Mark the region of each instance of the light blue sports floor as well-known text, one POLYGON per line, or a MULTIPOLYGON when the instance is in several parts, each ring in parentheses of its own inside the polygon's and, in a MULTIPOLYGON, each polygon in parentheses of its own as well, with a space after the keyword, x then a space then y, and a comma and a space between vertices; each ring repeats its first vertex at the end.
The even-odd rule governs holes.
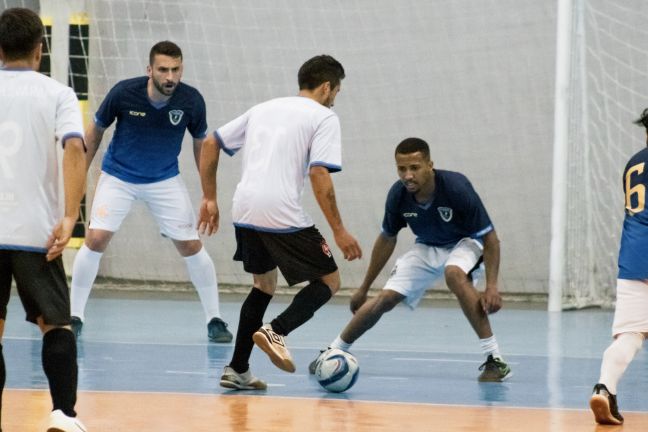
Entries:
MULTIPOLYGON (((346 298, 336 298, 319 311, 313 319, 286 338, 297 365, 297 373, 289 374, 276 369, 262 352, 255 348, 251 361, 253 373, 268 382, 269 389, 259 394, 312 398, 328 397, 354 400, 432 403, 487 406, 572 408, 587 409, 591 388, 598 378, 601 355, 609 343, 612 312, 594 309, 559 313, 547 313, 542 305, 505 304, 505 308, 490 318, 505 358, 513 368, 514 376, 506 383, 477 383, 478 367, 483 360, 476 337, 454 301, 426 301, 414 311, 402 306, 385 315, 379 323, 354 345, 353 350, 360 364, 360 378, 352 389, 342 394, 327 394, 307 372, 308 364, 339 332, 350 317, 346 298)), ((233 345, 208 343, 201 305, 194 294, 170 294, 161 292, 131 293, 94 290, 86 311, 86 322, 79 343, 79 390, 198 393, 203 394, 228 393, 217 384, 223 368, 230 358, 233 345)), ((4 339, 4 350, 7 366, 7 388, 47 389, 40 361, 41 337, 36 327, 26 322, 18 297, 11 297, 4 339)), ((622 412, 647 410, 648 357, 644 346, 619 385, 619 402, 622 412)), ((221 295, 222 315, 235 333, 242 295, 221 295)), ((266 316, 269 320, 283 310, 291 298, 279 296, 273 300, 266 316)))

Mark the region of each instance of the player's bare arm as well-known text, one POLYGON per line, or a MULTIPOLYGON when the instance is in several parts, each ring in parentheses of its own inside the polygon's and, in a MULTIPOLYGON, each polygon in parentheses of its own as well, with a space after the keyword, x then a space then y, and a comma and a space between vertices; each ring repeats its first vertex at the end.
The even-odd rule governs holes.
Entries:
POLYGON ((50 261, 60 256, 70 239, 75 225, 79 215, 80 203, 85 191, 86 173, 86 158, 83 140, 75 137, 67 139, 64 144, 65 146, 63 160, 63 170, 65 201, 65 214, 62 220, 56 224, 48 240, 46 260, 50 261))
POLYGON ((204 140, 203 138, 194 138, 193 141, 193 152, 196 165, 196 166, 199 172, 200 170, 200 166, 201 152, 202 144, 204 140))
POLYGON ((103 137, 105 129, 97 125, 94 121, 90 121, 90 123, 85 133, 85 142, 87 150, 85 155, 86 161, 86 170, 89 168, 96 154, 103 137))
POLYGON ((355 238, 344 228, 340 214, 337 206, 333 184, 329 171, 326 167, 318 166, 314 166, 310 168, 309 174, 313 191, 316 199, 327 221, 333 232, 336 243, 343 253, 345 259, 351 261, 362 256, 361 248, 355 238))
POLYGON ((395 249, 397 241, 397 236, 389 237, 381 232, 377 237, 374 243, 369 264, 363 281, 361 285, 352 295, 350 301, 350 308, 353 314, 365 303, 369 289, 392 255, 395 249))
POLYGON ((493 230, 484 236, 484 249, 483 254, 486 276, 486 287, 480 298, 481 305, 486 313, 496 313, 502 306, 502 300, 498 290, 497 284, 500 259, 500 251, 499 240, 495 231, 493 230))
POLYGON ((199 164, 198 163, 203 195, 201 206, 199 212, 198 229, 201 234, 211 235, 217 231, 219 226, 219 211, 217 203, 217 171, 220 153, 220 145, 213 134, 209 134, 203 141, 201 145, 199 164))

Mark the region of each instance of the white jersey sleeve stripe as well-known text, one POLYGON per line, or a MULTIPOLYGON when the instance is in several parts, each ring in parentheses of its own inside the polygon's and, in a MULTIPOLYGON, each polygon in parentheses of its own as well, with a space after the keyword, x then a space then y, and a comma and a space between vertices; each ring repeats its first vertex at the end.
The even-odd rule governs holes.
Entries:
POLYGON ((226 147, 224 141, 218 132, 219 131, 214 131, 213 136, 214 134, 214 136, 218 142, 221 149, 229 156, 233 156, 238 150, 238 149, 233 150, 226 147))
POLYGON ((338 172, 342 170, 342 167, 339 165, 329 163, 321 161, 314 161, 310 163, 309 167, 318 166, 322 166, 327 168, 329 172, 333 173, 334 172, 338 172))

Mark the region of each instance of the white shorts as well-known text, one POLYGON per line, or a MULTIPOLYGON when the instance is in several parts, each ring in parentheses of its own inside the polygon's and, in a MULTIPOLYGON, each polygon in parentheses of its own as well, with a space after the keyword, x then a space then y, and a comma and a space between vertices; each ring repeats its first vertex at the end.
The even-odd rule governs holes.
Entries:
POLYGON ((196 219, 186 186, 179 175, 169 179, 153 183, 143 184, 136 184, 123 181, 103 171, 98 182, 93 202, 89 227, 93 229, 99 229, 112 232, 116 232, 131 209, 134 200, 140 200, 145 203, 160 227, 161 234, 174 240, 186 241, 199 239, 196 227, 196 219))
POLYGON ((617 294, 616 305, 612 329, 613 337, 623 333, 627 333, 631 332, 638 333, 648 333, 648 280, 637 280, 617 279, 617 294))
POLYGON ((483 264, 477 267, 483 252, 483 246, 479 241, 469 238, 464 238, 453 248, 444 248, 429 246, 421 244, 415 244, 413 248, 398 259, 384 288, 395 291, 405 296, 403 302, 411 308, 415 308, 427 290, 433 286, 444 274, 445 267, 451 265, 458 266, 467 274, 471 274, 473 282, 476 286, 479 277, 484 273, 483 264))

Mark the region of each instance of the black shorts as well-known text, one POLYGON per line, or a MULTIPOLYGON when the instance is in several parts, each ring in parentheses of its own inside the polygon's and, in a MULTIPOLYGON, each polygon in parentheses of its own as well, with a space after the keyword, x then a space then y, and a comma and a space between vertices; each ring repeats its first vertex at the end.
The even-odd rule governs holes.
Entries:
POLYGON ((6 319, 7 307, 9 301, 12 277, 16 282, 18 293, 26 313, 26 320, 35 323, 38 316, 42 316, 45 324, 54 325, 70 325, 70 300, 67 280, 64 270, 61 256, 51 262, 47 262, 45 253, 10 250, 0 250, 0 319, 6 319))
POLYGON ((246 272, 254 274, 263 274, 278 267, 290 286, 301 282, 315 280, 336 271, 337 267, 330 249, 325 240, 314 226, 293 232, 285 233, 276 233, 257 231, 249 228, 235 227, 237 247, 233 260, 242 261, 246 272))

